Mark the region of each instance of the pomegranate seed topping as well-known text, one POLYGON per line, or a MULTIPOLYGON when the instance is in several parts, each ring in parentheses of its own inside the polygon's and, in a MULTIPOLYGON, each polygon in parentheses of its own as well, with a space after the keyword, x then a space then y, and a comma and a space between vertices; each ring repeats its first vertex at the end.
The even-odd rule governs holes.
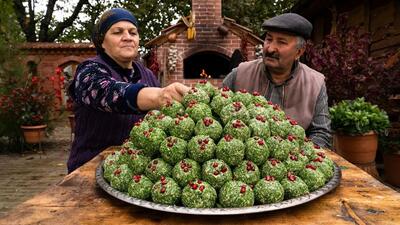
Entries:
POLYGON ((216 176, 220 174, 219 173, 218 171, 214 171, 214 173, 212 173, 216 176))
POLYGON ((295 137, 291 135, 288 135, 287 139, 292 142, 295 140, 295 137))
POLYGON ((167 183, 167 181, 165 180, 161 180, 161 184, 164 185, 168 184, 167 183))
POLYGON ((184 167, 183 170, 184 172, 188 172, 189 171, 188 167, 184 167))
POLYGON ((316 167, 314 165, 308 164, 307 163, 306 168, 308 168, 314 170, 316 170, 316 167))
POLYGON ((293 126, 298 124, 297 121, 293 120, 290 120, 290 124, 293 125, 293 126))
POLYGON ((179 119, 177 120, 175 120, 175 124, 178 125, 179 125, 180 122, 179 119))
POLYGON ((204 184, 203 186, 202 184, 199 188, 199 189, 202 193, 205 188, 204 184))
POLYGON ((267 181, 274 181, 275 179, 275 177, 273 176, 267 175, 267 177, 266 175, 264 179, 267 181))
POLYGON ((202 182, 202 180, 198 179, 197 182, 199 184, 203 183, 202 182))
POLYGON ((166 189, 165 185, 164 187, 163 185, 161 189, 160 188, 160 193, 165 193, 166 189))
POLYGON ((242 187, 241 185, 240 193, 245 193, 246 191, 246 187, 244 184, 242 187))
POLYGON ((296 180, 296 176, 290 172, 289 172, 287 176, 290 181, 295 181, 296 180))
POLYGON ((239 92, 243 93, 247 93, 247 90, 245 89, 240 89, 239 92))
POLYGON ((260 96, 260 93, 256 91, 254 91, 253 94, 253 96, 260 96))
POLYGON ((153 160, 153 164, 158 164, 158 160, 153 160))
POLYGON ((198 187, 198 185, 196 184, 192 184, 191 188, 194 190, 196 190, 198 187))
POLYGON ((133 154, 133 152, 130 148, 127 152, 129 155, 133 154))
POLYGON ((174 143, 167 143, 167 147, 171 148, 172 146, 173 148, 174 143))
POLYGON ((162 181, 166 179, 165 176, 161 176, 160 179, 162 181))
POLYGON ((206 148, 206 147, 203 143, 200 147, 200 150, 205 150, 206 148))
POLYGON ((320 146, 316 145, 314 145, 315 150, 316 149, 320 149, 320 146))
POLYGON ((200 80, 199 83, 202 84, 206 84, 207 82, 207 80, 200 80))
POLYGON ((223 87, 223 89, 222 90, 226 92, 226 91, 230 91, 229 87, 225 87, 227 86, 223 87))
POLYGON ((221 96, 225 98, 228 98, 229 96, 227 94, 223 93, 221 93, 221 96))
POLYGON ((270 162, 272 166, 275 166, 280 162, 276 159, 270 159, 270 162))
POLYGON ((215 168, 218 167, 218 163, 216 162, 214 162, 212 166, 215 168))
POLYGON ((203 141, 206 145, 207 143, 208 145, 209 141, 208 139, 204 139, 203 141))
POLYGON ((202 140, 200 139, 197 141, 200 146, 202 144, 202 140))
POLYGON ((293 155, 290 155, 290 159, 294 161, 298 161, 298 160, 297 156, 293 155))
POLYGON ((323 158, 325 158, 325 154, 322 152, 318 152, 317 155, 323 158))
POLYGON ((187 118, 190 116, 187 114, 186 114, 182 117, 187 118))
POLYGON ((221 172, 224 173, 227 171, 227 166, 226 168, 225 166, 221 168, 221 172))
POLYGON ((314 159, 313 162, 321 162, 322 164, 323 160, 321 157, 318 157, 314 159))
POLYGON ((266 102, 270 105, 273 105, 272 101, 270 101, 266 102))
POLYGON ((265 117, 261 115, 257 115, 256 118, 256 120, 263 122, 267 121, 266 120, 266 118, 265 117))
POLYGON ((260 141, 259 139, 257 143, 262 146, 263 145, 265 144, 264 140, 260 139, 260 141))
POLYGON ((153 132, 154 130, 154 128, 150 128, 149 131, 149 132, 153 132))
POLYGON ((118 169, 114 171, 114 175, 116 175, 116 176, 120 174, 121 174, 122 170, 121 172, 121 169, 118 168, 118 169))
POLYGON ((226 142, 231 142, 229 141, 233 140, 233 137, 230 135, 228 134, 224 136, 224 138, 226 142))

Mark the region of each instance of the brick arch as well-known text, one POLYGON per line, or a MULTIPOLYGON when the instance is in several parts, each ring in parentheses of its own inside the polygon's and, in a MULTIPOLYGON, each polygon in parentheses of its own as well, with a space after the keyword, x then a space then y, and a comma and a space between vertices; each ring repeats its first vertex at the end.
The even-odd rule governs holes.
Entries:
POLYGON ((189 57, 193 55, 194 54, 205 51, 211 51, 220 53, 226 55, 228 58, 233 53, 227 49, 217 45, 211 45, 205 44, 203 45, 196 45, 195 47, 187 49, 184 53, 183 56, 184 59, 189 57))
POLYGON ((58 66, 63 66, 70 63, 70 62, 74 62, 79 64, 80 63, 87 59, 87 57, 85 57, 70 55, 72 56, 68 56, 58 59, 60 60, 55 61, 54 64, 56 64, 58 66))

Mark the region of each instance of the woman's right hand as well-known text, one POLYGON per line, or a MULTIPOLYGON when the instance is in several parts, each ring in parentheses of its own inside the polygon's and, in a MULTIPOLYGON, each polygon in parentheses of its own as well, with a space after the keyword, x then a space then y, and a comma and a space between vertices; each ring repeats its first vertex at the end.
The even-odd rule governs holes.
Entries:
POLYGON ((140 110, 145 111, 154 109, 158 109, 162 106, 174 100, 181 102, 184 96, 191 88, 181 83, 175 82, 163 88, 147 87, 140 90, 138 94, 137 100, 137 104, 140 110))

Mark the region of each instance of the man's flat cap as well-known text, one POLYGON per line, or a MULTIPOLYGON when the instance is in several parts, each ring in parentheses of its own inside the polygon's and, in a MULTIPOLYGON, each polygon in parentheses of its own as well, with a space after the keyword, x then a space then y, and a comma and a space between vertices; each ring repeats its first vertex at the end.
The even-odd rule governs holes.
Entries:
POLYGON ((286 13, 274 17, 264 21, 262 25, 263 28, 267 30, 276 31, 282 31, 290 33, 304 37, 306 39, 310 38, 313 27, 311 23, 308 20, 301 16, 297 14, 293 13, 286 13))

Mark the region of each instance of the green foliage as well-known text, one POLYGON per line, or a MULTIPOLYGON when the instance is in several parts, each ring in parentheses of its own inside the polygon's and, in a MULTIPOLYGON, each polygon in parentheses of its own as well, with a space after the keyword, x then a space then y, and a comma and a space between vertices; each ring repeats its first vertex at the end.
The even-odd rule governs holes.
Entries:
POLYGON ((277 0, 273 1, 251 0, 244 0, 240 1, 234 0, 222 0, 222 15, 233 19, 239 24, 247 27, 253 30, 256 35, 261 36, 264 32, 261 26, 264 21, 265 20, 275 16, 289 11, 296 1, 297 0, 277 0))
POLYGON ((387 115, 385 111, 379 109, 377 105, 373 105, 370 103, 365 101, 364 98, 358 98, 354 100, 344 100, 333 106, 329 109, 331 117, 332 129, 338 132, 349 134, 362 134, 371 131, 378 133, 383 133, 389 126, 389 120, 387 115))

